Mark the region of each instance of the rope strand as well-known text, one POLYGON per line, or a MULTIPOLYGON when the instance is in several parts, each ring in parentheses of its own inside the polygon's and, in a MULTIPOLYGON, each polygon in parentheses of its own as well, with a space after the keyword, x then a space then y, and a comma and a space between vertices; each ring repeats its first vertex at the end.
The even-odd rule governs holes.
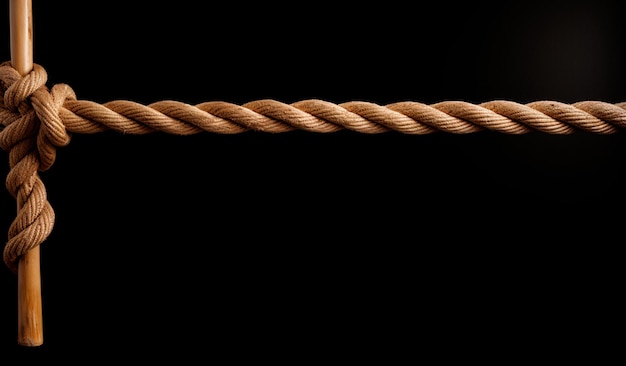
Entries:
POLYGON ((304 100, 289 104, 267 99, 253 101, 240 105, 219 101, 213 101, 192 105, 176 101, 161 101, 146 105, 130 101, 118 100, 101 104, 76 98, 73 90, 67 84, 57 84, 50 89, 46 88, 47 72, 39 65, 35 64, 32 72, 23 77, 7 61, 0 65, 0 147, 9 152, 10 169, 6 181, 6 188, 19 203, 17 216, 10 227, 3 257, 7 266, 15 272, 17 259, 32 248, 40 244, 50 235, 54 222, 54 211, 47 200, 45 188, 38 173, 49 169, 55 161, 56 148, 69 144, 71 133, 90 134, 111 130, 124 134, 146 134, 156 132, 178 135, 189 135, 205 132, 219 134, 234 134, 252 131, 280 133, 298 130, 320 133, 331 133, 345 129, 360 133, 375 134, 394 131, 405 134, 422 135, 440 131, 455 134, 467 134, 487 130, 508 134, 523 134, 535 131, 552 134, 571 134, 577 131, 602 134, 613 134, 626 127, 626 102, 615 104, 599 101, 586 101, 570 104, 553 101, 540 101, 524 104, 503 100, 498 100, 477 104, 460 101, 445 101, 429 105, 411 101, 398 102, 384 106, 369 102, 355 101, 338 104, 316 99, 304 100))
POLYGON ((250 130, 274 133, 286 132, 298 129, 320 133, 329 133, 344 129, 371 134, 394 131, 406 134, 427 134, 439 131, 451 133, 470 133, 487 130, 508 134, 521 134, 537 131, 554 134, 569 134, 577 130, 601 134, 611 134, 626 126, 626 103, 612 104, 600 101, 588 101, 570 104, 553 101, 541 101, 524 104, 503 100, 492 101, 476 105, 459 101, 447 101, 429 105, 416 102, 399 102, 384 106, 368 102, 353 101, 339 104, 334 104, 320 100, 304 100, 292 104, 266 99, 239 105, 223 102, 209 102, 193 105, 172 101, 161 101, 147 105, 126 101, 115 101, 99 104, 89 101, 67 100, 58 111, 67 131, 84 134, 104 131, 109 129, 128 134, 143 134, 157 131, 178 135, 188 135, 203 132, 223 134, 235 134, 250 130))

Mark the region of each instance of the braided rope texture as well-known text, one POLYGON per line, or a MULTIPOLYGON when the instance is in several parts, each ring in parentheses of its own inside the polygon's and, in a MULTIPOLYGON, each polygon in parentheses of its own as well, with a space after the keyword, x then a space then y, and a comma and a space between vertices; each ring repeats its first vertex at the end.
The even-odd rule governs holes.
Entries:
POLYGON ((602 134, 613 134, 626 127, 626 102, 614 104, 600 101, 585 101, 569 104, 553 101, 538 101, 524 104, 503 100, 474 104, 461 101, 445 101, 429 105, 411 101, 398 102, 382 106, 369 102, 354 101, 338 104, 315 99, 286 104, 275 100, 258 100, 240 105, 218 101, 207 102, 194 105, 168 100, 145 105, 131 101, 117 100, 101 104, 76 98, 74 91, 66 83, 47 88, 47 71, 37 63, 29 74, 21 76, 8 61, 0 64, 0 147, 9 153, 10 170, 6 180, 6 187, 18 204, 18 213, 10 227, 3 255, 4 262, 12 271, 17 272, 17 259, 29 250, 45 241, 52 229, 55 217, 39 174, 52 166, 56 157, 56 149, 69 144, 72 133, 90 134, 111 130, 124 134, 143 134, 159 132, 177 135, 189 135, 204 132, 220 134, 235 134, 250 131, 277 133, 299 130, 321 133, 330 133, 345 129, 360 133, 373 134, 391 132, 420 135, 441 132, 464 134, 488 130, 509 134, 523 134, 535 131, 553 134, 570 134, 577 131, 602 134))

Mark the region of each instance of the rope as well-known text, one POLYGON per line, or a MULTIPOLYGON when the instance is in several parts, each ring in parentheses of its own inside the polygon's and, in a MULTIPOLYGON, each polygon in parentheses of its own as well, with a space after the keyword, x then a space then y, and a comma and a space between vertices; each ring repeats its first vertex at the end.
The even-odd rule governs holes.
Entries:
POLYGON ((412 101, 398 102, 382 106, 370 102, 354 101, 338 104, 316 99, 300 101, 290 104, 268 99, 252 101, 241 105, 218 101, 206 102, 194 105, 168 100, 145 105, 130 101, 118 100, 100 104, 90 101, 78 100, 73 90, 66 84, 58 84, 49 89, 46 85, 48 73, 37 63, 29 74, 22 76, 7 61, 0 65, 0 147, 9 153, 10 170, 6 180, 6 187, 18 204, 17 216, 10 227, 3 255, 4 263, 15 272, 18 258, 34 247, 39 245, 50 235, 54 222, 54 212, 47 199, 46 190, 38 174, 52 167, 56 157, 56 148, 68 145, 72 133, 91 134, 111 130, 126 134, 144 134, 159 132, 177 135, 189 135, 204 132, 220 134, 235 134, 250 131, 281 133, 300 129, 320 133, 330 133, 345 129, 361 133, 374 134, 394 131, 399 133, 420 135, 441 132, 464 134, 488 130, 509 134, 523 134, 535 131, 553 134, 570 134, 578 131, 602 134, 613 134, 626 127, 626 102, 614 104, 600 101, 585 101, 569 104, 553 101, 538 101, 524 104, 503 100, 499 100, 476 104, 460 101, 445 101, 429 105, 412 101))

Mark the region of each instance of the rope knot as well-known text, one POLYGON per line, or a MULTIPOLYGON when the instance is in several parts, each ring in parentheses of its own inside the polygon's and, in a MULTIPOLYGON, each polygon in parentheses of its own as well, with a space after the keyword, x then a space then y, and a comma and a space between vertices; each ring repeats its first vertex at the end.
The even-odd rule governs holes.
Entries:
POLYGON ((8 241, 5 246, 3 258, 9 268, 17 272, 17 259, 34 247, 39 245, 50 235, 55 219, 54 211, 47 199, 47 194, 38 172, 50 169, 56 158, 56 148, 67 145, 70 141, 70 137, 60 116, 59 111, 67 99, 77 100, 72 88, 64 84, 55 85, 50 89, 46 88, 47 72, 40 66, 35 64, 31 72, 23 76, 11 66, 10 62, 0 63, 0 147, 9 152, 9 161, 10 169, 5 183, 8 190, 18 203, 17 216, 9 228, 8 241))
POLYGON ((67 145, 70 140, 70 135, 67 131, 59 114, 59 110, 67 99, 76 100, 75 92, 66 84, 57 84, 50 89, 46 88, 47 76, 45 69, 38 64, 34 64, 33 70, 25 76, 21 75, 11 66, 10 62, 5 62, 0 65, 0 90, 2 97, 0 104, 0 147, 7 151, 11 151, 16 145, 25 140, 36 137, 36 145, 39 161, 38 171, 44 171, 50 168, 56 159, 56 148, 67 145))

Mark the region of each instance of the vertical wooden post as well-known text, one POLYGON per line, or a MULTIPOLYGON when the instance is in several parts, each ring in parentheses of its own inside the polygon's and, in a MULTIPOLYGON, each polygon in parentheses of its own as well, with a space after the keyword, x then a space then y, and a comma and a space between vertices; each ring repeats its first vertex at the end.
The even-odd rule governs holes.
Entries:
MULTIPOLYGON (((18 271, 18 344, 26 346, 38 346, 43 344, 43 335, 41 289, 40 264, 40 251, 38 245, 19 258, 18 271)), ((10 18, 10 34, 11 64, 22 76, 31 72, 33 68, 33 38, 32 15, 32 0, 10 0, 9 8, 10 18)), ((18 210, 20 209, 18 201, 18 210)))
POLYGON ((11 64, 20 74, 25 75, 31 72, 33 68, 33 44, 32 9, 32 0, 11 0, 9 5, 10 9, 10 32, 11 64))

